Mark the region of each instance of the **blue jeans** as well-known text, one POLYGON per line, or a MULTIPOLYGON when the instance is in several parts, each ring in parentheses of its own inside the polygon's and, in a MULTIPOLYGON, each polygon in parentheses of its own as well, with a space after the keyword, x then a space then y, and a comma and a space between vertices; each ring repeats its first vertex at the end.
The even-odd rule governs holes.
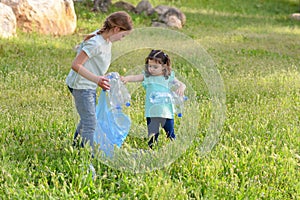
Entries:
POLYGON ((151 149, 152 147, 154 142, 158 142, 159 130, 160 125, 165 131, 168 139, 169 137, 171 140, 175 140, 176 138, 176 136, 174 132, 174 119, 170 119, 157 117, 147 117, 146 119, 147 121, 148 135, 150 138, 149 142, 148 140, 148 145, 151 149))
POLYGON ((80 120, 74 135, 74 143, 72 144, 76 144, 76 140, 77 140, 79 135, 80 135, 82 140, 81 142, 81 146, 84 147, 84 145, 88 142, 93 149, 94 145, 94 134, 96 127, 96 90, 90 89, 77 89, 69 88, 69 89, 73 96, 75 101, 75 105, 78 113, 80 117, 80 120))

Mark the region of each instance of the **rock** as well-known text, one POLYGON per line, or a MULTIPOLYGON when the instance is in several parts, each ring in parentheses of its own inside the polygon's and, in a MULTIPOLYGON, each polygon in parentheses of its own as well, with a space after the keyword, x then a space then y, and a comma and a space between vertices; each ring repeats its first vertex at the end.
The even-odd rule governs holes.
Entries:
POLYGON ((119 1, 113 4, 114 6, 123 10, 125 10, 131 12, 135 12, 135 6, 129 3, 123 1, 119 1))
POLYGON ((168 6, 163 5, 159 5, 155 7, 154 10, 158 15, 162 15, 167 12, 170 7, 168 6))
POLYGON ((166 23, 168 25, 166 26, 173 27, 181 29, 182 28, 182 24, 180 19, 177 17, 173 15, 172 15, 168 16, 166 23))
POLYGON ((158 22, 154 21, 153 23, 152 21, 152 26, 155 27, 160 27, 167 28, 168 27, 167 24, 160 22, 158 22))
POLYGON ((135 9, 135 12, 138 14, 140 14, 144 12, 147 15, 149 15, 153 13, 154 12, 153 8, 151 4, 148 0, 141 0, 143 1, 139 2, 135 9))
POLYGON ((179 9, 167 6, 161 5, 158 6, 154 8, 154 10, 159 16, 159 17, 158 21, 161 22, 165 23, 167 26, 181 29, 184 25, 186 22, 186 18, 185 14, 180 11, 179 9))
POLYGON ((19 28, 25 32, 38 32, 43 34, 60 35, 64 35, 71 34, 75 31, 76 27, 76 14, 74 9, 74 5, 72 0, 58 0, 54 1, 40 0, 21 0, 17 1, 13 0, 3 0, 1 1, 10 6, 13 10, 15 14, 18 28, 19 28))
POLYGON ((291 16, 291 18, 296 20, 300 21, 300 13, 293 13, 291 16))
POLYGON ((92 10, 92 11, 97 12, 99 11, 104 12, 108 12, 109 7, 113 4, 112 3, 111 0, 94 0, 94 6, 92 10))
POLYGON ((11 37, 16 35, 16 28, 17 26, 16 17, 11 7, 8 6, 0 2, 0 11, 1 9, 0 16, 0 37, 7 38, 11 37))

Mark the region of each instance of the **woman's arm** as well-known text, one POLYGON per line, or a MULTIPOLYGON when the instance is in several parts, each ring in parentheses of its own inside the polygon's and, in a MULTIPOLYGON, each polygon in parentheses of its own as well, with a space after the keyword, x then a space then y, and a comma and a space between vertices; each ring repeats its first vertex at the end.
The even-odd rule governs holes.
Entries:
POLYGON ((138 74, 140 75, 130 75, 123 77, 121 77, 121 81, 125 84, 128 82, 142 82, 144 79, 144 75, 142 74, 138 74))
POLYGON ((184 94, 185 88, 186 90, 186 86, 183 82, 179 81, 175 76, 174 80, 175 84, 178 84, 179 86, 176 91, 177 94, 181 96, 185 95, 184 94))
POLYGON ((92 73, 83 66, 84 63, 89 59, 87 55, 84 51, 81 51, 76 57, 73 62, 71 68, 76 72, 85 78, 95 83, 100 87, 105 90, 109 90, 110 89, 110 85, 108 83, 109 80, 104 76, 98 76, 92 73))

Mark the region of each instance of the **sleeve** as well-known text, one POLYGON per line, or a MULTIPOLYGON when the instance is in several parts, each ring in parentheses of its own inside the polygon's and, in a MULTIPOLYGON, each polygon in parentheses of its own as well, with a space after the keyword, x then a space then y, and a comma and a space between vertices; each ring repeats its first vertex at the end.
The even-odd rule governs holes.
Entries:
POLYGON ((146 87, 148 82, 148 78, 146 76, 144 71, 142 72, 144 76, 144 81, 143 79, 142 85, 145 89, 146 87))
POLYGON ((89 39, 88 40, 83 42, 82 47, 82 51, 84 51, 90 59, 92 57, 96 54, 97 50, 97 47, 95 39, 94 38, 96 37, 93 37, 89 39))
POLYGON ((173 82, 175 77, 175 73, 172 71, 169 78, 169 82, 173 82))

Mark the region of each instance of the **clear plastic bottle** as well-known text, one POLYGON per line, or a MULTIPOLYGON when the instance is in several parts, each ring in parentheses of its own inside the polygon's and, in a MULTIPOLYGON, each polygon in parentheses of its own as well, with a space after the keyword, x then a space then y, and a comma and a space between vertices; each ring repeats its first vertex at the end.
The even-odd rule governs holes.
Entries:
POLYGON ((179 87, 179 84, 174 81, 172 82, 171 82, 169 86, 171 91, 172 97, 173 97, 172 102, 174 106, 174 110, 175 110, 174 112, 176 113, 178 117, 182 117, 182 113, 184 108, 184 103, 188 98, 185 96, 179 96, 176 92, 176 91, 179 87))
POLYGON ((123 105, 128 106, 130 106, 130 102, 131 96, 126 87, 120 79, 120 77, 119 73, 115 72, 112 72, 108 74, 107 77, 109 79, 110 89, 108 92, 108 100, 110 104, 111 109, 122 109, 122 107, 123 105))

